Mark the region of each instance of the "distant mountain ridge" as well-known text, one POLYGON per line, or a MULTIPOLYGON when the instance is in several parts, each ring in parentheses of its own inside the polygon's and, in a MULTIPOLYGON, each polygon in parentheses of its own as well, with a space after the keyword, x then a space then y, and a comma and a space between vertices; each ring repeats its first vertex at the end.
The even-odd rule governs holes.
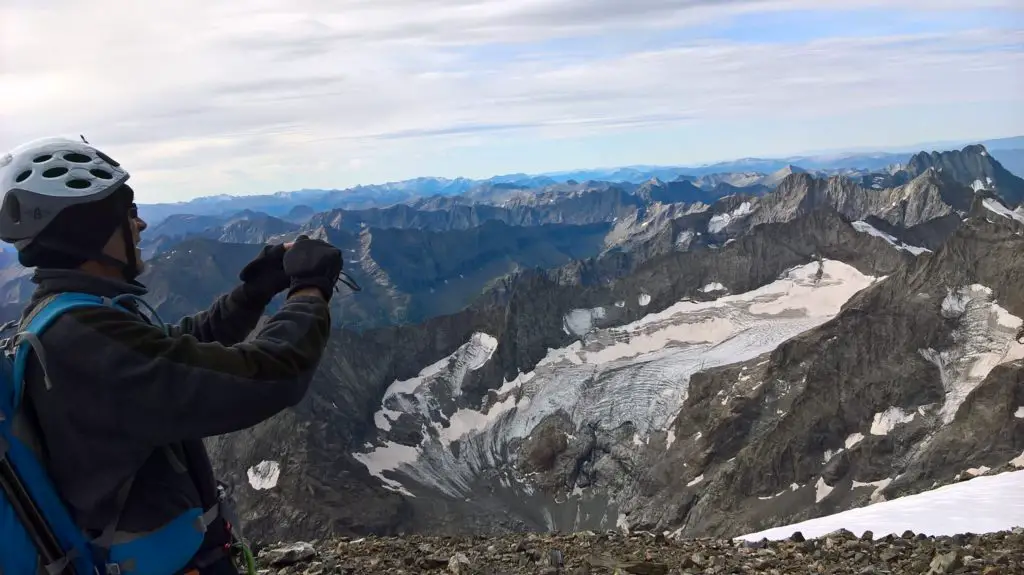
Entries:
MULTIPOLYGON (((731 185, 753 185, 751 174, 762 177, 792 165, 804 170, 840 173, 851 170, 872 171, 883 170, 894 164, 905 164, 915 151, 833 154, 788 157, 779 159, 747 158, 697 166, 630 166, 601 169, 584 169, 532 175, 523 173, 501 175, 481 180, 462 178, 424 177, 372 185, 361 185, 342 190, 308 189, 264 195, 203 197, 179 203, 142 204, 140 208, 142 215, 155 223, 175 214, 210 215, 220 216, 248 209, 284 218, 298 204, 318 211, 338 208, 355 209, 385 206, 436 195, 451 196, 465 193, 477 188, 501 185, 529 189, 570 182, 604 181, 639 185, 653 177, 666 182, 682 178, 694 180, 700 188, 712 188, 722 181, 731 185), (723 176, 723 174, 748 174, 748 176, 723 176)), ((998 160, 1003 153, 1016 166, 1020 166, 1019 158, 1024 154, 1024 136, 983 142, 998 160)))
MULTIPOLYGON (((539 189, 523 189, 506 184, 460 196, 439 196, 390 206, 354 210, 336 209, 313 214, 301 224, 247 210, 220 221, 214 216, 175 216, 147 231, 146 256, 152 258, 153 278, 174 274, 187 258, 202 253, 239 270, 245 262, 221 252, 218 243, 189 242, 198 238, 254 247, 230 252, 238 255, 255 253, 258 245, 270 240, 287 241, 299 233, 329 239, 344 250, 347 267, 365 291, 357 297, 337 297, 336 320, 356 330, 421 321, 434 315, 458 311, 505 276, 538 266, 545 269, 560 267, 565 275, 602 281, 628 273, 647 260, 670 252, 719 249, 761 224, 787 222, 827 205, 855 223, 856 230, 882 238, 899 249, 916 255, 937 248, 957 229, 980 188, 963 184, 1003 171, 979 146, 936 155, 957 169, 932 166, 930 153, 916 154, 904 167, 894 167, 871 176, 819 175, 791 166, 774 175, 781 178, 774 189, 758 184, 737 189, 718 177, 704 183, 715 188, 701 188, 690 177, 667 182, 653 178, 638 185, 597 182, 553 184, 539 189)), ((173 316, 196 311, 206 300, 188 292, 157 297, 158 310, 173 316)), ((232 278, 210 273, 210 281, 224 281, 220 289, 227 289, 232 278)), ((1000 177, 1013 188, 1015 176, 1000 177)))

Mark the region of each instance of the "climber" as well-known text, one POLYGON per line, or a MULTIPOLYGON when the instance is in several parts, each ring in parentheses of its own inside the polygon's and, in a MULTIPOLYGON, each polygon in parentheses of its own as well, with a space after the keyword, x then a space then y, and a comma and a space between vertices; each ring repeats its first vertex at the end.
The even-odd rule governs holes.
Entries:
POLYGON ((35 269, 32 280, 37 286, 24 312, 23 323, 54 294, 69 292, 92 294, 117 305, 98 305, 64 311, 40 337, 24 374, 24 400, 42 444, 42 460, 70 516, 102 556, 97 563, 109 573, 131 574, 136 572, 237 574, 229 556, 231 524, 220 513, 217 485, 202 439, 248 428, 303 399, 330 335, 329 302, 343 266, 341 251, 328 243, 301 236, 292 244, 267 245, 240 273, 241 284, 212 303, 209 309, 168 326, 144 313, 146 288, 136 280, 144 268, 139 242, 146 223, 138 216, 128 172, 106 154, 84 142, 51 138, 28 143, 0 158, 3 201, 0 211, 0 239, 15 245, 21 265, 35 269), (284 304, 247 340, 268 304, 277 293, 288 290, 284 304), (197 531, 193 548, 173 531, 182 525, 197 531), (178 521, 186 511, 197 509, 205 526, 178 521))

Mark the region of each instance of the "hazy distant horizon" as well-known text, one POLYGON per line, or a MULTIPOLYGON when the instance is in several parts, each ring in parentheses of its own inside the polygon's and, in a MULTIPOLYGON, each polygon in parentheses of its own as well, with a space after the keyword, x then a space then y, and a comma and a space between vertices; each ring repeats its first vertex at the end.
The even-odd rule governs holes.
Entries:
POLYGON ((834 150, 816 151, 780 156, 767 156, 740 158, 732 158, 698 165, 678 164, 640 164, 579 167, 541 172, 519 172, 511 171, 474 178, 458 175, 450 176, 446 175, 426 174, 405 179, 369 182, 360 182, 346 187, 318 188, 300 188, 245 194, 212 194, 181 200, 165 202, 143 202, 148 205, 187 203, 194 200, 222 197, 268 196, 276 194, 315 191, 333 191, 350 189, 366 186, 396 184, 421 178, 428 179, 432 178, 451 180, 462 178, 475 181, 484 181, 521 174, 530 177, 560 177, 578 172, 627 170, 632 169, 666 169, 695 170, 721 164, 726 165, 746 160, 776 161, 805 158, 822 158, 866 155, 871 154, 902 155, 909 156, 922 151, 946 151, 963 148, 964 146, 1002 140, 1021 140, 1019 147, 1005 148, 998 149, 1024 149, 1024 135, 989 138, 978 138, 961 141, 921 143, 890 149, 865 148, 861 150, 834 150))

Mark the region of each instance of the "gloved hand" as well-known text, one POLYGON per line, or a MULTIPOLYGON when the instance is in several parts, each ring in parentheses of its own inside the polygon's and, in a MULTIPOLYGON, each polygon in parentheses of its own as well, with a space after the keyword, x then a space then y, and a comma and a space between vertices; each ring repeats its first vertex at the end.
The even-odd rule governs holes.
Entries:
POLYGON ((319 288, 326 300, 330 301, 343 267, 342 251, 325 241, 312 239, 304 235, 300 235, 289 250, 285 254, 283 259, 284 271, 290 278, 289 296, 296 291, 304 288, 313 287, 319 288))
POLYGON ((288 288, 290 284, 290 278, 284 270, 283 260, 287 250, 284 244, 266 245, 257 256, 240 271, 239 278, 244 282, 243 287, 247 297, 255 304, 266 306, 275 295, 288 288))

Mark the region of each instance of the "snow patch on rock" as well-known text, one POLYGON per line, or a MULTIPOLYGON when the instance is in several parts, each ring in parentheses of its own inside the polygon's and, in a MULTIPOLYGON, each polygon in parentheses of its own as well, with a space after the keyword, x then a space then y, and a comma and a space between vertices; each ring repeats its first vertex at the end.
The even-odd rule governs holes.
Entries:
POLYGON ((915 255, 919 255, 926 252, 931 253, 931 250, 921 247, 908 245, 902 242, 895 237, 891 235, 881 231, 864 221, 854 221, 852 225, 854 229, 862 233, 882 238, 899 250, 906 251, 915 255))
POLYGON ((690 230, 682 230, 677 236, 675 240, 675 245, 676 249, 683 250, 687 249, 692 242, 695 236, 694 231, 690 230))
POLYGON ((734 221, 739 219, 753 212, 753 205, 749 202, 745 201, 730 212, 713 215, 709 222, 708 227, 708 233, 716 233, 720 232, 730 225, 734 221))
POLYGON ((833 491, 834 487, 827 484, 823 478, 819 478, 815 486, 815 502, 819 503, 825 499, 833 491))
POLYGON ((256 490, 265 490, 274 488, 277 484, 280 476, 280 466, 278 462, 265 460, 247 470, 248 479, 251 487, 256 490))
POLYGON ((711 282, 704 286, 700 291, 705 293, 720 292, 726 291, 726 287, 722 284, 718 282, 711 282))
POLYGON ((982 199, 982 203, 985 208, 994 213, 1007 218, 1012 219, 1020 223, 1024 223, 1024 215, 1021 214, 1015 211, 1011 211, 996 200, 990 198, 982 199))
POLYGON ((606 310, 602 307, 588 309, 575 309, 571 311, 563 317, 563 326, 566 332, 575 336, 584 336, 594 329, 598 322, 606 317, 606 310))
POLYGON ((855 489, 863 487, 876 487, 875 491, 871 493, 870 500, 871 503, 876 503, 884 500, 882 492, 892 481, 891 477, 880 480, 871 482, 864 482, 852 481, 852 488, 855 489))
POLYGON ((865 438, 862 433, 853 433, 847 437, 844 444, 846 449, 850 449, 856 445, 865 438))
POLYGON ((908 411, 898 407, 890 407, 886 411, 877 413, 874 416, 870 431, 870 435, 886 435, 892 431, 897 425, 908 423, 914 419, 916 411, 908 411))

